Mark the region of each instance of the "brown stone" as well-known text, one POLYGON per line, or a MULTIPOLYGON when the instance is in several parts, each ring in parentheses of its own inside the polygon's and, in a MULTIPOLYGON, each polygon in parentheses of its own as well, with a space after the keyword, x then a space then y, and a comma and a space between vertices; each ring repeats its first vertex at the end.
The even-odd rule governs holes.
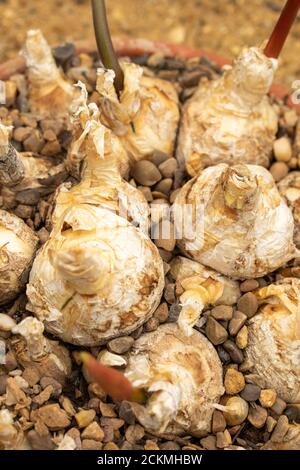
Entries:
POLYGON ((53 389, 51 385, 48 385, 43 391, 33 398, 33 402, 38 404, 40 406, 47 402, 51 396, 53 391, 53 389))
POLYGON ((156 310, 154 314, 154 317, 161 323, 163 323, 167 321, 169 313, 168 306, 166 302, 162 302, 156 310))
POLYGON ((247 347, 248 343, 248 329, 246 325, 244 326, 243 326, 236 336, 236 338, 235 340, 238 347, 243 350, 244 349, 247 347))
POLYGON ((31 135, 32 129, 28 127, 19 127, 14 130, 13 137, 17 142, 22 142, 28 138, 31 135))
POLYGON ((254 290, 258 288, 259 286, 259 282, 255 279, 249 279, 247 280, 246 280, 240 284, 240 288, 241 292, 246 293, 254 290))
POLYGON ((216 447, 222 449, 223 449, 229 445, 233 443, 232 442, 231 436, 228 430, 227 429, 223 432, 218 432, 216 436, 216 447))
POLYGON ((145 434, 145 430, 144 429, 141 425, 137 424, 133 424, 135 425, 130 425, 127 429, 125 433, 126 440, 131 443, 134 444, 134 443, 139 441, 143 438, 145 434))
POLYGON ((242 373, 232 368, 228 368, 226 372, 224 382, 225 389, 226 393, 230 395, 234 395, 240 392, 244 389, 245 385, 245 381, 244 377, 242 373))
POLYGON ((124 420, 127 424, 134 424, 135 422, 135 415, 132 408, 132 404, 130 402, 126 401, 122 401, 122 402, 119 409, 119 414, 120 418, 124 420))
POLYGON ((239 298, 237 304, 238 310, 244 313, 248 318, 252 318, 256 313, 258 308, 258 302, 256 297, 252 292, 248 292, 239 298))
POLYGON ((287 405, 285 401, 278 397, 277 397, 275 402, 271 408, 272 411, 278 415, 281 415, 284 411, 285 410, 287 405))
POLYGON ((175 172, 178 166, 177 160, 174 158, 169 158, 169 159, 160 164, 158 168, 163 178, 173 178, 175 172))
POLYGON ((276 391, 273 389, 263 389, 262 391, 261 389, 259 400, 261 404, 264 408, 271 408, 274 404, 276 400, 277 396, 276 391))
POLYGON ((45 142, 40 133, 38 130, 33 130, 28 138, 23 142, 25 151, 36 153, 40 153, 45 143, 45 142))
POLYGON ((44 145, 41 151, 41 154, 45 156, 51 157, 57 155, 61 152, 61 148, 60 144, 57 140, 53 140, 55 141, 48 142, 44 145))
POLYGON ((96 415, 96 414, 95 410, 82 410, 75 414, 75 418, 79 428, 86 428, 94 419, 96 415))
POLYGON ((249 402, 253 402, 257 400, 259 400, 258 399, 260 395, 260 387, 256 386, 258 385, 250 384, 246 384, 244 388, 241 392, 240 394, 243 399, 249 402))
POLYGON ((100 400, 99 407, 102 417, 115 417, 117 416, 115 412, 115 405, 109 403, 105 403, 101 401, 100 400))
POLYGON ((216 437, 211 435, 201 439, 200 442, 201 446, 206 449, 209 450, 215 450, 217 449, 216 444, 216 437))
POLYGON ((224 305, 220 305, 215 307, 211 310, 211 316, 216 320, 224 320, 226 321, 231 320, 231 319, 233 315, 233 308, 230 306, 224 305))
POLYGON ((102 448, 102 443, 98 441, 89 439, 83 439, 82 442, 82 450, 101 450, 102 448))
POLYGON ((229 340, 226 340, 223 345, 224 349, 228 352, 233 362, 237 363, 235 364, 240 364, 243 362, 244 358, 242 351, 241 351, 233 341, 229 340))
POLYGON ((35 430, 31 430, 27 433, 27 437, 30 447, 34 450, 54 450, 55 446, 55 445, 52 440, 50 434, 46 436, 40 436, 35 430))
POLYGON ((157 168, 152 162, 146 160, 142 160, 135 163, 132 169, 132 175, 135 180, 140 184, 144 186, 152 186, 162 179, 161 174, 157 168))
POLYGON ((50 430, 55 431, 66 428, 70 425, 70 420, 66 412, 57 404, 49 404, 39 408, 38 412, 38 416, 50 430))
POLYGON ((247 319, 247 317, 244 313, 237 310, 237 311, 234 312, 233 317, 230 321, 229 324, 229 331, 230 335, 234 336, 238 335, 237 334, 244 325, 247 319))
POLYGON ((208 338, 214 345, 218 345, 223 343, 227 340, 228 336, 228 334, 225 328, 217 322, 214 318, 210 317, 207 319, 205 331, 208 338))
POLYGON ((256 406, 251 406, 249 407, 249 411, 247 419, 254 427, 258 429, 262 428, 265 424, 268 416, 268 413, 266 409, 261 407, 262 406, 254 405, 256 406))
POLYGON ((126 336, 118 338, 109 341, 108 345, 108 349, 112 352, 118 354, 123 354, 129 351, 133 345, 134 343, 134 339, 130 336, 126 336))
POLYGON ((101 428, 98 423, 94 421, 95 422, 90 423, 83 431, 82 434, 82 438, 85 439, 89 439, 97 441, 102 441, 104 438, 104 432, 101 428))
POLYGON ((159 325, 159 320, 157 318, 153 317, 152 317, 145 323, 144 328, 146 332, 149 332, 156 331, 159 325))
POLYGON ((218 410, 215 410, 213 414, 212 423, 212 432, 215 434, 219 432, 223 432, 226 428, 226 421, 224 417, 222 412, 218 410))

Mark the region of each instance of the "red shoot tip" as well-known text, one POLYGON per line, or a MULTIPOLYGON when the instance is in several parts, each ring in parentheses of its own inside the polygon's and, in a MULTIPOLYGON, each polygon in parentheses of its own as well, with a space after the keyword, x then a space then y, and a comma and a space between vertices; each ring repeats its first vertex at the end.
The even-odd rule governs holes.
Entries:
POLYGON ((279 19, 272 33, 264 52, 267 57, 274 58, 278 58, 283 47, 290 30, 296 18, 298 11, 300 7, 300 0, 287 0, 286 4, 283 9, 279 19))
POLYGON ((144 401, 144 394, 142 390, 133 388, 131 382, 121 373, 112 368, 104 366, 95 359, 90 353, 83 352, 79 355, 82 361, 91 377, 104 391, 106 393, 114 399, 118 401, 122 401, 124 400, 140 402, 144 401))

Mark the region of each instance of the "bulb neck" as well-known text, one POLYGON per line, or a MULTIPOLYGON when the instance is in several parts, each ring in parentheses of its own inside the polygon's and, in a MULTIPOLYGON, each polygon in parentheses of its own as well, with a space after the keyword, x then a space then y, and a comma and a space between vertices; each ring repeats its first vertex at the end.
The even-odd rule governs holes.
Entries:
POLYGON ((232 167, 229 167, 223 176, 222 184, 225 204, 228 208, 240 210, 252 208, 256 200, 258 185, 256 178, 252 174, 246 165, 236 165, 232 167))

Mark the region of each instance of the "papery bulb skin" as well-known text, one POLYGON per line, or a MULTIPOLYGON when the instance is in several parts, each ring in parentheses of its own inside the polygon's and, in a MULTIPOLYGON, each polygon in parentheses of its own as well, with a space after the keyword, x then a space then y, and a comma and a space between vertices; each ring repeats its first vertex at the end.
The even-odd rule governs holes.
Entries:
POLYGON ((21 291, 24 287, 31 267, 38 243, 38 239, 33 231, 18 217, 4 210, 0 210, 0 305, 6 304, 15 298, 21 291))
POLYGON ((162 79, 144 76, 142 67, 132 63, 122 62, 122 67, 124 74, 124 88, 119 98, 113 86, 114 72, 110 70, 98 69, 97 90, 100 96, 101 121, 119 137, 127 152, 132 163, 149 157, 156 151, 160 151, 172 158, 173 154, 179 118, 178 96, 173 84, 162 79))
POLYGON ((180 282, 180 286, 184 291, 179 300, 182 308, 179 316, 178 323, 179 327, 188 335, 192 334, 193 328, 199 319, 204 309, 210 306, 220 305, 234 305, 237 301, 241 294, 238 282, 226 277, 211 269, 207 268, 199 263, 183 257, 175 257, 170 263, 170 274, 175 282, 180 282))
POLYGON ((69 352, 67 349, 56 341, 50 340, 44 336, 44 324, 40 321, 33 317, 27 317, 16 325, 13 330, 13 334, 20 337, 13 336, 12 346, 19 364, 25 368, 32 368, 37 372, 40 378, 45 376, 52 377, 64 386, 66 379, 70 376, 72 369, 72 365, 69 352))
POLYGON ((29 103, 31 112, 35 113, 42 117, 65 118, 68 114, 68 109, 72 100, 75 96, 75 92, 74 88, 65 78, 57 66, 53 57, 51 49, 40 30, 31 30, 28 31, 24 49, 22 53, 26 61, 29 84, 29 103))
POLYGON ((204 167, 221 163, 226 163, 233 165, 240 163, 258 164, 268 168, 272 154, 272 148, 278 126, 278 117, 267 96, 277 67, 277 61, 266 57, 259 48, 249 48, 243 50, 230 69, 226 71, 222 77, 206 83, 200 83, 193 97, 184 104, 181 122, 177 152, 178 161, 187 171, 192 176, 198 175, 204 167))
POLYGON ((260 277, 277 269, 296 256, 296 251, 293 241, 293 233, 294 225, 292 213, 279 193, 272 176, 265 168, 255 165, 236 165, 231 167, 226 164, 220 164, 206 169, 199 176, 189 181, 180 191, 173 206, 173 217, 177 233, 178 245, 183 254, 223 274, 236 279, 243 279, 260 277))
POLYGON ((278 183, 278 188, 280 193, 286 201, 293 214, 294 222, 294 242, 297 248, 300 249, 300 171, 292 171, 284 178, 278 183))
POLYGON ((45 329, 67 342, 83 346, 92 346, 106 343, 110 339, 133 331, 150 318, 159 304, 164 285, 163 263, 156 247, 148 237, 148 205, 142 194, 121 178, 122 166, 116 136, 99 121, 99 112, 95 104, 87 105, 87 94, 84 85, 79 83, 81 93, 72 110, 73 138, 67 158, 67 164, 75 171, 81 167, 81 182, 69 189, 65 185, 58 191, 55 208, 52 218, 53 229, 49 239, 35 260, 27 289, 29 301, 28 307, 45 325, 45 329))
POLYGON ((159 303, 164 284, 163 265, 157 249, 147 236, 123 218, 104 208, 81 204, 66 211, 56 225, 48 241, 39 253, 33 265, 27 290, 29 301, 28 307, 45 325, 46 330, 64 341, 83 346, 93 346, 105 343, 112 338, 132 332, 151 317, 159 303))
POLYGON ((254 292, 261 306, 257 314, 250 320, 248 328, 249 334, 247 347, 245 351, 246 357, 251 365, 251 381, 262 387, 275 389, 279 397, 289 403, 300 403, 300 360, 299 353, 300 331, 300 312, 299 308, 300 296, 300 280, 295 278, 286 278, 274 284, 269 285, 254 292))
POLYGON ((124 373, 134 386, 145 389, 148 395, 147 401, 144 406, 133 404, 133 409, 137 418, 147 431, 159 435, 192 435, 196 437, 201 437, 210 433, 212 416, 214 409, 213 405, 218 402, 224 391, 222 377, 222 367, 218 356, 212 344, 200 333, 194 330, 191 336, 187 336, 180 330, 176 324, 163 324, 156 331, 142 335, 134 344, 129 356, 129 364, 124 373))

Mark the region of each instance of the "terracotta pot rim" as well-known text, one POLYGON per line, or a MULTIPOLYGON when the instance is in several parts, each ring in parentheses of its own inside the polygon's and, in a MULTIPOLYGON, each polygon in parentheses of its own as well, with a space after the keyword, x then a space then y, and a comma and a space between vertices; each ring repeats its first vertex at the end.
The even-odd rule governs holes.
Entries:
MULTIPOLYGON (((113 40, 116 51, 120 57, 125 56, 135 57, 141 55, 152 54, 157 52, 161 52, 170 57, 178 56, 187 59, 195 57, 205 57, 220 67, 232 64, 231 60, 223 56, 211 51, 191 47, 179 44, 172 44, 140 38, 118 37, 114 37, 113 40)), ((0 65, 0 80, 8 80, 13 74, 25 72, 25 60, 20 55, 1 64, 0 65)), ((280 99, 286 99, 286 103, 300 114, 300 105, 294 104, 291 99, 290 91, 285 87, 275 82, 271 88, 270 93, 280 99)), ((77 53, 91 53, 96 52, 96 45, 94 41, 80 41, 74 42, 77 53)))

